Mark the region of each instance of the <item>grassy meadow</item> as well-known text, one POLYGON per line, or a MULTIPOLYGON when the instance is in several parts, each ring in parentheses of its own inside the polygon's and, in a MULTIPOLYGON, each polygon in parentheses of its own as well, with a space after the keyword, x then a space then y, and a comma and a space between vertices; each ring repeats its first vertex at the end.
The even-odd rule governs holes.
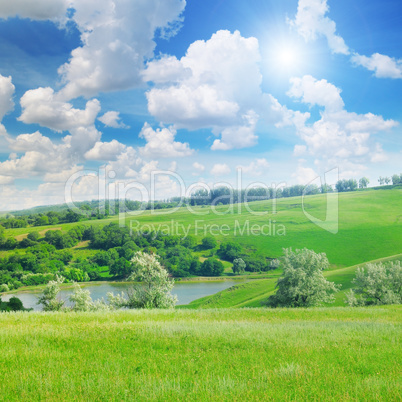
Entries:
MULTIPOLYGON (((260 213, 268 210, 267 215, 255 215, 243 204, 236 204, 232 206, 215 206, 218 215, 208 207, 193 207, 194 211, 201 215, 196 215, 184 207, 177 210, 146 211, 137 216, 128 216, 125 222, 128 226, 151 225, 157 229, 171 226, 172 220, 176 223, 190 229, 189 233, 195 235, 200 239, 205 235, 204 228, 213 225, 226 225, 230 228, 225 235, 217 235, 218 240, 235 240, 257 256, 280 257, 283 247, 307 248, 326 253, 333 268, 342 268, 402 253, 402 187, 386 190, 373 190, 339 193, 339 230, 337 234, 329 233, 314 224, 303 214, 301 197, 284 198, 274 201, 258 201, 249 203, 249 209, 260 213), (239 228, 243 229, 247 221, 250 226, 268 224, 271 220, 272 235, 250 235, 245 232, 241 234, 239 228), (285 236, 279 229, 285 227, 285 236), (196 221, 200 221, 197 228, 196 221)), ((326 195, 305 196, 304 205, 307 212, 320 219, 324 219, 326 211, 326 195)), ((53 227, 46 227, 11 229, 6 230, 6 236, 14 236, 20 239, 32 231, 45 232, 53 227)), ((118 221, 118 217, 111 217, 104 220, 87 221, 87 224, 101 226, 118 221)), ((92 251, 82 244, 74 250, 74 256, 90 255, 92 251)), ((76 225, 76 223, 56 225, 57 229, 67 230, 76 225)))
POLYGON ((0 364, 2 375, 0 394, 2 400, 179 400, 353 400, 381 401, 400 400, 402 396, 400 379, 402 351, 399 343, 401 332, 401 306, 387 306, 374 308, 258 309, 147 311, 123 311, 104 313, 9 313, 0 315, 0 364))

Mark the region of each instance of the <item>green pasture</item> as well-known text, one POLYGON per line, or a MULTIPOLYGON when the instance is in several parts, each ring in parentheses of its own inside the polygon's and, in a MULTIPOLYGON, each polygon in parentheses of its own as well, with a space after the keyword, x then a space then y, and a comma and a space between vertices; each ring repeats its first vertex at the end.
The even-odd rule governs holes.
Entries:
POLYGON ((246 400, 401 401, 401 306, 388 306, 379 308, 257 309, 149 311, 126 311, 90 313, 9 313, 0 315, 0 399, 9 401, 76 400, 171 400, 175 401, 246 400))

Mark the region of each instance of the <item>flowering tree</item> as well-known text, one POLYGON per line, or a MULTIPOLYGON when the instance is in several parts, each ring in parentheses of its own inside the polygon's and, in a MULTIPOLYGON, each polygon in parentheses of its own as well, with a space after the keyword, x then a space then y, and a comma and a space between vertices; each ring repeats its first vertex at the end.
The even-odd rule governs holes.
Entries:
POLYGON ((328 267, 329 263, 325 253, 316 253, 312 250, 305 249, 292 251, 290 247, 289 249, 284 249, 284 256, 282 260, 283 273, 277 282, 277 293, 269 298, 266 304, 272 307, 308 307, 317 306, 334 301, 334 293, 339 290, 336 285, 332 282, 327 281, 323 275, 322 271, 328 267))
POLYGON ((358 268, 356 272, 356 276, 353 281, 354 287, 346 295, 346 303, 351 306, 377 305, 392 304, 402 304, 402 268, 400 260, 386 264, 379 263, 377 264, 367 264, 365 268, 358 268))
POLYGON ((174 285, 174 280, 170 279, 167 271, 160 263, 157 255, 144 253, 140 251, 134 255, 132 261, 134 270, 128 280, 142 282, 131 289, 127 291, 127 299, 123 294, 119 295, 108 294, 108 298, 112 306, 116 307, 139 308, 173 308, 177 300, 175 296, 170 293, 174 285))
POLYGON ((233 261, 233 267, 232 267, 234 275, 235 274, 240 274, 245 272, 246 264, 241 258, 238 258, 233 261))
POLYGON ((93 301, 90 295, 90 291, 82 289, 78 283, 74 283, 74 291, 69 298, 70 302, 74 303, 73 304, 72 309, 73 311, 82 312, 92 311, 107 310, 110 308, 103 300, 97 301, 93 301))
POLYGON ((50 281, 46 286, 41 296, 39 296, 37 303, 38 305, 41 304, 43 305, 43 311, 60 311, 64 305, 64 301, 60 300, 57 296, 60 291, 60 284, 64 283, 64 278, 60 276, 56 275, 56 280, 50 281))

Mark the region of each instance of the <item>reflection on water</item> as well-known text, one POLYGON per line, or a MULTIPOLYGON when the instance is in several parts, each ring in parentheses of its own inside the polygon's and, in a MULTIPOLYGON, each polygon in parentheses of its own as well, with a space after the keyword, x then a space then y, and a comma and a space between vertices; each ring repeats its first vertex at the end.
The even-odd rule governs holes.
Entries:
MULTIPOLYGON (((181 282, 176 283, 172 292, 173 294, 177 295, 178 301, 178 305, 183 304, 187 304, 194 300, 198 299, 202 297, 211 295, 226 289, 234 285, 241 283, 241 281, 226 280, 228 281, 210 282, 197 282, 193 283, 181 282)), ((103 283, 105 284, 89 285, 84 288, 90 290, 93 300, 106 299, 107 292, 119 293, 126 290, 129 285, 122 283, 103 283)), ((24 307, 29 308, 39 311, 42 308, 36 304, 39 293, 20 293, 16 292, 15 294, 4 295, 2 298, 3 301, 8 301, 10 297, 17 296, 23 303, 24 307)), ((62 300, 67 301, 69 296, 72 292, 72 289, 61 290, 59 294, 62 300)))

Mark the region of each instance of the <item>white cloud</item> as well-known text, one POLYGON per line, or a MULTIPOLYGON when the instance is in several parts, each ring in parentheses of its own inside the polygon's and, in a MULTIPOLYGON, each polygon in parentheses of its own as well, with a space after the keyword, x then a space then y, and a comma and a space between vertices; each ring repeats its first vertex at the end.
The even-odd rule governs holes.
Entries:
POLYGON ((84 156, 87 160, 110 161, 117 160, 118 156, 128 148, 123 144, 114 139, 110 142, 96 142, 93 148, 86 152, 84 156))
POLYGON ((143 84, 141 73, 145 59, 153 56, 153 52, 156 45, 153 39, 155 32, 158 28, 167 30, 180 20, 180 16, 186 5, 186 0, 149 0, 145 1, 103 0, 95 2, 91 0, 72 0, 75 11, 73 18, 82 34, 81 39, 84 45, 73 50, 69 62, 60 67, 59 71, 66 85, 62 90, 67 100, 81 96, 90 97, 100 92, 123 90, 143 84))
POLYGON ((83 166, 79 166, 75 165, 73 167, 66 169, 56 173, 46 173, 44 177, 44 181, 47 183, 66 183, 70 177, 71 177, 76 173, 84 169, 83 166))
POLYGON ((191 150, 188 143, 184 143, 173 141, 176 135, 176 131, 173 127, 158 129, 154 130, 148 123, 145 123, 140 133, 140 137, 145 139, 147 143, 145 147, 139 148, 141 155, 150 158, 162 158, 183 157, 193 155, 193 150, 191 150))
POLYGON ((122 122, 121 123, 120 113, 115 111, 110 111, 105 113, 105 114, 98 118, 98 120, 102 122, 105 126, 115 128, 122 128, 126 129, 131 128, 122 122))
POLYGON ((197 162, 194 162, 192 166, 199 172, 204 172, 205 170, 205 166, 197 162))
POLYGON ((243 117, 244 125, 240 126, 230 126, 222 129, 221 134, 221 139, 216 139, 211 147, 212 150, 229 150, 235 148, 243 148, 252 146, 256 145, 258 137, 256 136, 255 131, 256 125, 258 121, 258 116, 255 112, 251 111, 243 117))
POLYGON ((296 144, 294 148, 294 152, 293 153, 295 157, 301 156, 305 154, 307 150, 307 147, 304 145, 298 145, 296 144))
POLYGON ((326 37, 329 47, 333 53, 349 54, 349 50, 342 37, 336 34, 336 25, 334 21, 328 18, 327 14, 329 10, 329 6, 327 4, 327 0, 299 0, 297 13, 294 20, 289 21, 290 25, 295 28, 298 32, 306 41, 315 40, 318 36, 322 36, 326 37))
POLYGON ((373 71, 375 76, 378 78, 385 78, 402 79, 402 59, 397 60, 388 56, 377 53, 374 54, 370 57, 360 55, 356 53, 351 58, 352 62, 356 64, 364 67, 371 71, 373 71))
POLYGON ((211 170, 210 173, 215 176, 219 176, 226 175, 230 174, 231 170, 229 166, 226 164, 215 164, 211 170))
POLYGON ((60 20, 64 19, 66 13, 70 2, 67 0, 12 0, 10 1, 4 1, 0 2, 0 18, 6 18, 15 17, 28 18, 36 20, 60 20))
POLYGON ((162 58, 156 61, 152 61, 147 63, 147 67, 142 73, 144 81, 151 81, 156 84, 171 83, 180 81, 184 78, 186 79, 191 78, 192 73, 191 69, 184 66, 183 63, 174 56, 163 56, 162 58))
POLYGON ((32 176, 42 175, 48 172, 59 172, 60 169, 67 168, 68 163, 61 154, 59 156, 54 153, 51 155, 35 151, 28 151, 20 158, 6 160, 0 164, 0 175, 24 178, 32 176))
POLYGON ((318 80, 309 75, 306 75, 301 78, 290 78, 291 88, 286 95, 296 98, 301 98, 301 101, 312 106, 317 105, 324 106, 327 111, 335 111, 342 110, 344 106, 344 103, 340 95, 341 90, 324 79, 318 80))
POLYGON ((325 109, 321 112, 321 118, 310 125, 300 121, 295 122, 298 134, 305 142, 307 146, 299 145, 295 146, 295 154, 307 153, 317 158, 317 164, 323 169, 338 167, 342 170, 355 173, 364 169, 364 163, 379 161, 386 157, 383 150, 370 139, 374 133, 388 131, 399 124, 392 120, 384 120, 382 116, 375 115, 371 113, 359 114, 348 112, 343 109, 343 101, 340 96, 340 90, 331 84, 324 80, 319 81, 310 76, 299 79, 291 79, 292 86, 288 94, 301 99, 302 102, 320 106, 325 109))
POLYGON ((54 152, 56 148, 52 141, 48 137, 44 136, 38 131, 32 134, 22 134, 18 136, 14 139, 9 140, 10 143, 9 148, 17 152, 23 152, 34 151, 44 153, 49 153, 54 152))
POLYGON ((237 168, 240 168, 242 173, 243 174, 251 176, 260 176, 266 173, 270 165, 269 165, 268 161, 264 158, 261 158, 254 161, 253 160, 250 164, 246 166, 239 165, 237 168))
POLYGON ((9 176, 4 176, 0 175, 0 185, 9 185, 14 183, 14 178, 9 176))
POLYGON ((303 166, 304 161, 302 160, 301 159, 295 173, 292 174, 292 177, 296 179, 297 183, 298 184, 303 185, 307 185, 312 182, 319 177, 317 173, 311 168, 303 166))
POLYGON ((149 62, 144 73, 146 79, 162 85, 157 85, 147 92, 148 111, 160 121, 166 124, 173 124, 177 127, 192 130, 203 128, 211 128, 214 134, 221 137, 213 143, 212 150, 226 150, 253 146, 257 143, 256 126, 259 119, 263 118, 275 124, 283 120, 285 111, 273 97, 262 93, 261 87, 262 77, 259 67, 260 57, 258 40, 254 38, 244 38, 237 30, 233 33, 223 30, 212 35, 211 39, 205 41, 199 40, 190 45, 185 56, 179 60, 170 56, 149 62))
POLYGON ((14 84, 13 86, 11 77, 5 77, 0 74, 0 123, 3 118, 9 111, 13 110, 14 106, 13 97, 15 89, 14 84))
POLYGON ((100 110, 100 105, 99 101, 95 99, 88 101, 84 110, 73 108, 72 104, 63 101, 59 94, 55 94, 53 88, 39 88, 27 91, 22 97, 20 101, 22 109, 22 113, 19 120, 27 124, 31 124, 35 123, 48 128, 58 131, 70 130, 76 128, 89 126, 93 124, 100 110))

